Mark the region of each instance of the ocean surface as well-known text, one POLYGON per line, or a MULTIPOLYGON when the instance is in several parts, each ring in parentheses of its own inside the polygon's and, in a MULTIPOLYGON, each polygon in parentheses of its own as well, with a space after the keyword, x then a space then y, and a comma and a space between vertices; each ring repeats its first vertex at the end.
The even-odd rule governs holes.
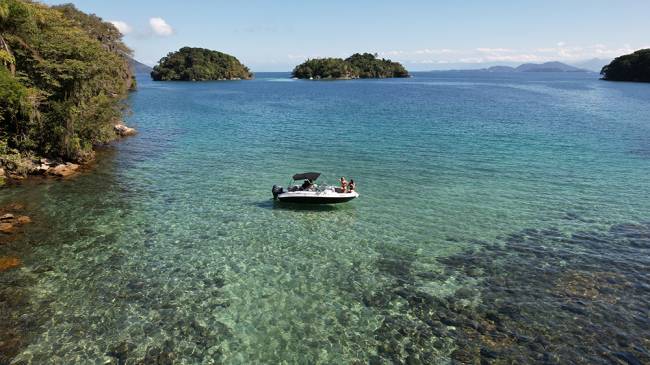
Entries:
POLYGON ((463 363, 650 364, 650 84, 601 82, 595 73, 417 73, 409 79, 302 82, 282 73, 259 73, 253 81, 213 82, 152 82, 141 76, 138 91, 132 94, 126 122, 140 134, 99 150, 96 167, 66 181, 34 180, 0 192, 0 206, 20 202, 33 221, 16 239, 0 245, 0 254, 21 257, 22 267, 0 273, 0 309, 5 353, 0 362, 19 364, 320 364, 463 363), (272 201, 271 186, 286 185, 292 173, 321 171, 320 183, 335 183, 340 176, 356 180, 360 198, 339 206, 285 205, 272 201))

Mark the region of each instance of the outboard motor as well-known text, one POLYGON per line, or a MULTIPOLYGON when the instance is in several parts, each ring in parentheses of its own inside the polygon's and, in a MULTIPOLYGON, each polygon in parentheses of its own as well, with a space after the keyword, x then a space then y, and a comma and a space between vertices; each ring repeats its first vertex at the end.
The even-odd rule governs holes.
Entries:
POLYGON ((278 195, 284 192, 283 188, 280 186, 275 185, 272 187, 272 191, 273 197, 276 201, 278 196, 278 195))

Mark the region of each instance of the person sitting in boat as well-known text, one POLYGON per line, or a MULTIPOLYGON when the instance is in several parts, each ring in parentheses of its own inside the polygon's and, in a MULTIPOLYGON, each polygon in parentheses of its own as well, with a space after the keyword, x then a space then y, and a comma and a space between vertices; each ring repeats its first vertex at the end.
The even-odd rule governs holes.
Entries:
POLYGON ((340 180, 341 187, 340 188, 340 193, 345 193, 347 191, 348 183, 345 178, 346 177, 341 177, 340 180))
POLYGON ((301 190, 311 190, 314 188, 314 184, 312 180, 310 179, 306 179, 301 186, 301 190))
POLYGON ((355 191, 356 186, 354 181, 355 180, 351 179, 348 185, 348 192, 351 192, 355 191))

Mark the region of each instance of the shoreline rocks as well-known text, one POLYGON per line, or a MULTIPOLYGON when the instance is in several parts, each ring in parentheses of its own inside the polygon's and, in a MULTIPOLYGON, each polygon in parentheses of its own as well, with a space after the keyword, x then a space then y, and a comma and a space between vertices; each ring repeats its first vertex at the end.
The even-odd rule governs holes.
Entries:
MULTIPOLYGON (((56 159, 28 157, 14 156, 0 156, 0 187, 23 180, 31 176, 35 176, 61 178, 67 178, 75 175, 81 171, 83 167, 91 163, 95 158, 95 152, 92 150, 79 157, 73 162, 56 159)), ((113 127, 115 133, 118 138, 132 136, 138 133, 136 129, 129 127, 119 120, 113 127)))
POLYGON ((119 137, 123 137, 132 136, 136 134, 138 132, 133 128, 129 127, 122 123, 119 123, 114 125, 114 130, 119 137))
POLYGON ((45 158, 34 160, 26 158, 21 161, 12 163, 12 166, 5 166, 0 173, 0 179, 2 180, 6 179, 12 181, 16 181, 23 180, 29 176, 34 176, 69 177, 75 174, 80 170, 81 166, 80 164, 69 162, 64 162, 60 160, 52 160, 45 158))
MULTIPOLYGON (((0 235, 8 236, 14 234, 18 228, 23 226, 32 222, 31 218, 28 216, 20 214, 24 207, 19 204, 12 204, 2 208, 0 208, 0 235)), ((4 242, 0 241, 0 245, 4 242)))
POLYGON ((64 178, 69 177, 77 173, 80 167, 80 165, 68 162, 67 163, 51 166, 46 170, 46 174, 58 177, 62 177, 64 178))

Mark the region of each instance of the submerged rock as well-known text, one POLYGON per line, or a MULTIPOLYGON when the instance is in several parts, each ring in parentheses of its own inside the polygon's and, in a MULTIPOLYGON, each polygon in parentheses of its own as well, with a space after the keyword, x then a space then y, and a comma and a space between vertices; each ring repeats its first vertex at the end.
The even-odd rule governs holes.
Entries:
POLYGON ((137 347, 135 344, 125 341, 124 341, 114 345, 110 346, 106 354, 108 356, 116 359, 118 364, 125 364, 130 355, 137 347))
POLYGON ((136 134, 138 132, 133 128, 129 127, 124 124, 120 123, 119 123, 114 126, 115 133, 121 137, 131 136, 136 134))
POLYGON ((0 209, 1 210, 3 210, 8 211, 6 210, 13 211, 20 211, 25 209, 25 207, 23 204, 19 203, 12 203, 8 205, 0 209))
POLYGON ((607 231, 588 231, 564 234, 556 228, 526 229, 509 235, 492 244, 486 243, 475 249, 467 249, 453 255, 439 258, 440 271, 420 273, 412 254, 395 249, 384 253, 377 263, 380 273, 390 279, 390 284, 361 298, 364 304, 385 316, 382 324, 375 332, 378 363, 433 363, 447 361, 459 364, 509 363, 590 364, 611 363, 650 364, 645 338, 650 338, 649 302, 650 278, 648 255, 650 247, 650 223, 618 224, 607 231), (435 296, 422 291, 428 282, 447 282, 449 277, 469 283, 448 296, 435 296))
POLYGON ((5 256, 7 257, 0 257, 0 272, 6 271, 20 266, 21 265, 21 261, 19 258, 15 257, 9 257, 5 256))
POLYGON ((32 222, 31 218, 28 216, 24 216, 24 215, 16 218, 16 223, 17 223, 21 225, 27 224, 32 222))
POLYGON ((0 233, 8 235, 14 233, 17 227, 26 224, 31 223, 31 218, 25 215, 20 215, 16 217, 15 212, 16 214, 24 208, 21 204, 16 203, 0 208, 0 233))
POLYGON ((9 223, 0 223, 0 232, 5 234, 9 234, 13 233, 14 229, 14 228, 13 224, 9 223))

